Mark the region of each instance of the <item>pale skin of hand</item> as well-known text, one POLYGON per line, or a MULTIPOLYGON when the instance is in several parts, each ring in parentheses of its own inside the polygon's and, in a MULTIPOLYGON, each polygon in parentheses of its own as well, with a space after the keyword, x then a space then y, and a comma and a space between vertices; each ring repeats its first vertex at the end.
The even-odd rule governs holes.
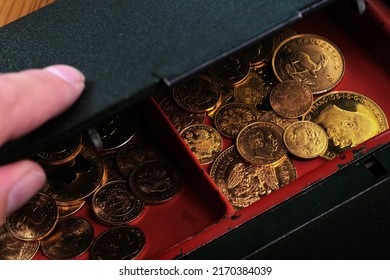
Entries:
MULTIPOLYGON (((85 83, 85 77, 80 71, 70 66, 64 65, 55 65, 40 69, 31 69, 16 73, 0 74, 0 147, 8 141, 13 140, 35 129, 50 119, 60 114, 76 101, 84 89, 85 83)), ((28 160, 22 160, 6 165, 0 166, 0 225, 5 221, 5 217, 20 207, 32 197, 36 193, 40 190, 46 179, 43 169, 35 162, 28 160)))

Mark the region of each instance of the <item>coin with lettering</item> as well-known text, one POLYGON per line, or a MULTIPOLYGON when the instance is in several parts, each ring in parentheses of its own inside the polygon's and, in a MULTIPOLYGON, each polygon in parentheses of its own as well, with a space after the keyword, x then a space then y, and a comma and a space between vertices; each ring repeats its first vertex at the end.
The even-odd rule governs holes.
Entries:
POLYGON ((104 170, 102 161, 98 154, 92 149, 84 145, 81 150, 72 163, 68 165, 52 166, 45 165, 44 168, 47 175, 47 179, 42 189, 43 192, 49 195, 60 205, 68 205, 69 203, 83 200, 92 194, 102 183, 104 176, 104 170))
POLYGON ((123 225, 107 229, 97 237, 92 245, 90 252, 91 259, 98 260, 130 260, 136 258, 141 252, 145 245, 145 236, 143 232, 140 228, 133 226, 127 225, 123 225))
POLYGON ((130 175, 131 171, 138 165, 143 162, 149 160, 160 159, 164 159, 165 155, 162 149, 154 143, 149 141, 142 140, 138 141, 131 142, 121 148, 118 152, 116 159, 116 164, 121 174, 126 178, 130 175))
POLYGON ((0 260, 29 260, 33 258, 37 252, 40 246, 40 241, 22 241, 12 236, 7 230, 4 223, 0 228, 0 260))
POLYGON ((143 212, 145 203, 130 192, 128 184, 124 179, 119 181, 113 181, 106 184, 99 188, 94 194, 92 200, 92 209, 95 216, 102 224, 110 226, 125 224, 137 218, 143 212))
POLYGON ((255 165, 269 165, 276 164, 287 152, 283 142, 283 129, 273 123, 267 122, 256 122, 248 125, 241 130, 236 139, 236 144, 237 150, 241 157, 248 162, 255 165))
POLYGON ((158 204, 166 202, 170 200, 177 195, 182 185, 182 175, 178 167, 169 161, 165 160, 149 160, 135 167, 129 177, 129 185, 132 192, 140 199, 149 204, 158 204))
POLYGON ((214 81, 210 78, 204 75, 198 75, 181 82, 173 88, 173 97, 176 103, 183 109, 193 113, 205 113, 214 109, 220 101, 221 95, 221 87, 214 81))
POLYGON ((249 75, 243 83, 234 87, 233 90, 234 101, 239 103, 243 103, 255 106, 259 103, 261 103, 263 99, 266 95, 266 92, 264 86, 264 82, 259 75, 255 72, 250 71, 249 75))
POLYGON ((272 37, 267 37, 257 42, 249 47, 245 48, 242 52, 244 54, 249 58, 250 66, 254 68, 260 67, 266 63, 270 58, 272 54, 272 52, 274 48, 274 41, 272 37))
POLYGON ((221 107, 216 113, 214 117, 214 121, 215 127, 220 133, 222 135, 228 138, 235 139, 238 134, 242 128, 249 124, 257 121, 257 113, 256 109, 252 106, 242 103, 228 103, 221 107))
POLYGON ((373 137, 389 128, 388 122, 385 114, 378 104, 364 95, 355 92, 345 91, 335 91, 324 95, 318 98, 313 104, 310 111, 304 117, 305 120, 314 122, 322 127, 326 131, 328 138, 328 147, 326 151, 322 156, 328 159, 332 159, 349 149, 358 145, 373 137))
POLYGON ((186 127, 193 124, 200 124, 204 122, 206 116, 205 113, 193 113, 183 109, 177 105, 172 96, 168 96, 162 100, 159 104, 161 108, 176 129, 179 132, 186 127))
POLYGON ((61 220, 57 224, 55 228, 50 235, 44 238, 41 243, 42 252, 49 258, 58 260, 71 259, 81 255, 89 249, 94 240, 94 229, 90 222, 81 217, 72 216, 61 220))
POLYGON ((295 81, 286 81, 278 84, 271 90, 270 97, 270 104, 274 111, 278 114, 285 118, 297 118, 303 115, 309 111, 313 102, 313 95, 309 87, 305 85, 295 81))
POLYGON ((214 182, 220 187, 222 192, 232 206, 238 210, 246 207, 259 200, 273 191, 277 190, 292 181, 297 177, 295 168, 290 160, 286 157, 275 166, 265 165, 253 165, 243 160, 237 150, 235 144, 222 152, 214 162, 210 170, 210 175, 214 182))
POLYGON ((81 200, 83 201, 77 201, 72 204, 73 203, 66 205, 57 205, 57 206, 59 213, 59 220, 72 215, 76 213, 83 207, 86 202, 86 200, 81 200))
POLYGON ((300 34, 291 37, 279 44, 272 57, 272 64, 275 74, 279 81, 293 80, 306 85, 312 90, 313 94, 321 94, 329 91, 337 85, 342 79, 345 69, 345 63, 344 58, 339 48, 332 42, 327 39, 317 35, 311 34, 300 34))
POLYGON ((36 154, 38 156, 37 160, 41 162, 48 163, 54 165, 62 164, 72 160, 77 155, 81 148, 82 136, 79 134, 66 140, 40 152, 36 154))
POLYGON ((222 85, 229 87, 237 86, 244 81, 247 77, 249 73, 250 67, 250 63, 248 58, 244 55, 239 54, 235 54, 228 57, 218 62, 211 66, 208 70, 209 75, 216 81, 222 85))
POLYGON ((221 135, 215 128, 208 125, 199 124, 190 126, 184 129, 180 134, 184 141, 189 147, 201 164, 208 164, 212 162, 218 155, 222 151, 223 147, 223 140, 221 135))
POLYGON ((328 144, 328 138, 326 133, 324 129, 316 123, 308 121, 300 121, 294 123, 287 127, 284 133, 283 137, 285 145, 288 151, 292 154, 298 157, 306 159, 310 159, 319 156, 325 152, 327 148, 328 144))
POLYGON ((24 205, 6 218, 6 226, 9 233, 14 237, 20 240, 29 241, 41 240, 53 230, 58 220, 58 210, 55 202, 51 197, 44 193, 37 193, 24 205))
POLYGON ((269 111, 263 112, 258 118, 259 121, 268 122, 274 123, 275 124, 279 126, 284 130, 291 124, 298 121, 298 118, 285 118, 277 114, 275 111, 271 110, 269 111))

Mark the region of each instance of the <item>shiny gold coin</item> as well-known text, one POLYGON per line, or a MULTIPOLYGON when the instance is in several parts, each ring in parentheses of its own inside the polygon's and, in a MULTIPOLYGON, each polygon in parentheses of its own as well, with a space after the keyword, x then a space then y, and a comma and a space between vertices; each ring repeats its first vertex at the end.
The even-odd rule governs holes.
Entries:
POLYGON ((92 201, 92 210, 98 220, 105 225, 111 226, 125 224, 135 219, 143 212, 145 203, 133 195, 130 191, 127 181, 121 180, 123 181, 113 181, 106 184, 99 188, 94 194, 92 201))
POLYGON ((41 162, 50 164, 55 165, 63 164, 70 161, 74 159, 81 149, 82 136, 80 134, 66 140, 43 151, 37 153, 38 161, 41 162))
POLYGON ((295 168, 290 160, 286 156, 277 166, 261 165, 253 165, 243 160, 234 145, 225 150, 214 162, 210 170, 210 175, 214 182, 220 187, 222 192, 229 202, 236 210, 244 208, 259 200, 273 191, 277 190, 292 181, 297 177, 295 168))
POLYGON ((212 162, 218 155, 222 151, 223 145, 223 141, 221 136, 219 132, 214 128, 208 125, 199 124, 190 126, 184 129, 180 134, 183 139, 189 147, 201 164, 207 164, 212 162))
POLYGON ((41 243, 41 248, 43 252, 48 258, 60 260, 71 259, 81 255, 89 249, 94 239, 94 230, 90 222, 83 218, 72 216, 73 217, 68 217, 58 222, 55 228, 50 235, 43 239, 41 243))
POLYGON ((180 83, 173 88, 173 97, 176 103, 183 109, 193 113, 204 113, 213 110, 220 101, 221 95, 221 89, 219 85, 214 81, 210 78, 204 75, 200 75, 186 80, 180 83))
POLYGON ((97 153, 93 149, 83 146, 80 152, 76 157, 73 163, 69 165, 53 166, 44 166, 47 174, 47 180, 44 185, 42 191, 50 196, 60 205, 67 205, 73 202, 83 200, 93 193, 100 185, 104 177, 104 170, 102 161, 97 153))
POLYGON ((159 148, 156 144, 148 141, 135 141, 129 143, 121 148, 118 152, 116 159, 116 165, 123 177, 127 179, 131 172, 136 166, 145 161, 150 160, 155 160, 164 159, 165 157, 163 150, 159 148))
POLYGON ((57 206, 59 213, 59 219, 62 219, 72 215, 78 212, 84 205, 86 201, 84 200, 85 201, 76 202, 75 204, 63 205, 57 205, 57 206))
POLYGON ((175 197, 181 188, 182 182, 182 176, 180 170, 172 162, 165 160, 149 160, 135 167, 129 177, 129 185, 132 192, 140 199, 150 204, 160 204, 168 201, 175 197))
POLYGON ((241 130, 236 139, 236 144, 237 150, 241 157, 248 162, 255 165, 270 165, 275 164, 282 159, 287 152, 283 142, 283 130, 278 126, 269 122, 256 122, 248 125, 241 130))
POLYGON ((232 87, 237 85, 243 82, 247 77, 249 73, 250 67, 249 59, 245 56, 240 54, 236 54, 231 56, 230 56, 215 64, 210 67, 208 72, 211 77, 216 81, 221 84, 228 87, 232 87))
POLYGON ((326 132, 328 136, 328 147, 323 156, 328 159, 332 159, 349 149, 358 145, 389 128, 388 122, 385 114, 380 107, 372 100, 361 94, 348 91, 334 91, 320 97, 313 103, 311 110, 304 116, 304 119, 319 124, 326 132))
POLYGON ((243 83, 239 85, 234 87, 233 90, 234 101, 239 103, 243 103, 251 105, 256 106, 256 104, 261 103, 263 99, 266 95, 266 92, 264 88, 264 82, 261 78, 256 72, 250 71, 250 72, 247 78, 243 83))
POLYGON ((234 139, 238 134, 242 128, 249 124, 257 121, 257 113, 256 109, 252 106, 246 104, 240 103, 228 103, 221 107, 216 113, 214 117, 214 121, 215 127, 220 133, 222 135, 228 138, 234 139))
POLYGON ((249 47, 245 48, 242 52, 244 54, 249 58, 250 66, 251 67, 255 68, 260 67, 266 63, 270 58, 272 54, 272 52, 274 48, 274 42, 272 37, 268 37, 261 40, 249 47))
POLYGON ((306 159, 310 159, 319 156, 325 152, 328 146, 328 138, 326 133, 322 127, 313 122, 307 121, 300 121, 294 123, 287 127, 284 133, 283 137, 285 145, 288 151, 292 154, 298 157, 306 159))
POLYGON ((274 111, 278 114, 285 118, 297 118, 303 115, 309 111, 313 102, 313 95, 309 87, 305 86, 305 85, 295 81, 287 81, 277 84, 272 90, 270 96, 270 104, 274 111))
POLYGON ((159 104, 161 108, 176 129, 179 132, 186 127, 193 124, 200 124, 204 122, 205 118, 205 113, 193 113, 183 109, 177 105, 172 96, 168 96, 162 100, 159 104))
POLYGON ((298 118, 285 118, 277 114, 275 111, 271 110, 269 111, 263 112, 258 118, 259 121, 268 122, 274 123, 275 124, 279 126, 284 130, 291 124, 298 121, 298 118))
POLYGON ((16 211, 6 218, 6 226, 9 233, 14 237, 20 240, 27 241, 31 241, 40 240, 49 234, 54 228, 58 219, 58 210, 55 202, 49 195, 42 193, 37 193, 24 205, 16 211))
POLYGON ((22 241, 13 237, 7 230, 4 223, 0 228, 0 260, 29 260, 33 258, 37 252, 40 246, 40 241, 22 241))
POLYGON ((301 34, 289 38, 279 44, 272 57, 272 64, 275 74, 279 81, 293 80, 306 85, 312 90, 313 94, 320 94, 328 91, 335 87, 341 80, 344 74, 345 66, 344 58, 338 47, 330 41, 320 36, 311 34, 301 34))
POLYGON ((94 242, 91 248, 90 253, 91 259, 98 260, 130 260, 136 258, 141 252, 145 245, 145 236, 141 229, 137 227, 128 225, 124 225, 111 228, 105 231, 98 236, 94 242))

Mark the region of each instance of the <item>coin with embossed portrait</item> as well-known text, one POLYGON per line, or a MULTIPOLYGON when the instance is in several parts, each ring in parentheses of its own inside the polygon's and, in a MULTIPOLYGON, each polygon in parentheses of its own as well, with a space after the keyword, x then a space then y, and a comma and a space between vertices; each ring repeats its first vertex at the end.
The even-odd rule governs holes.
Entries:
POLYGON ((95 216, 102 224, 110 226, 125 224, 137 218, 143 212, 145 203, 134 195, 131 192, 127 181, 123 180, 113 181, 106 184, 99 188, 94 194, 92 200, 92 209, 95 216))
POLYGON ((90 252, 91 259, 98 260, 130 260, 136 258, 141 252, 145 245, 145 235, 141 229, 137 227, 129 225, 123 225, 110 228, 103 232, 97 237, 92 245, 90 252))
POLYGON ((89 249, 94 239, 94 230, 92 224, 82 217, 71 216, 61 220, 57 224, 55 228, 50 235, 44 238, 41 243, 41 249, 46 256, 51 259, 71 259, 81 255, 89 249))
POLYGON ((199 124, 190 126, 184 129, 180 134, 184 141, 189 147, 201 164, 208 164, 212 162, 218 155, 222 151, 223 147, 223 140, 221 134, 215 128, 208 125, 199 124))
POLYGON ((337 85, 341 80, 344 74, 345 68, 345 63, 344 58, 339 48, 332 42, 327 39, 317 35, 311 34, 300 34, 291 37, 280 43, 273 54, 272 60, 272 64, 274 72, 279 81, 293 80, 306 85, 312 90, 313 94, 321 94, 329 91, 337 85))

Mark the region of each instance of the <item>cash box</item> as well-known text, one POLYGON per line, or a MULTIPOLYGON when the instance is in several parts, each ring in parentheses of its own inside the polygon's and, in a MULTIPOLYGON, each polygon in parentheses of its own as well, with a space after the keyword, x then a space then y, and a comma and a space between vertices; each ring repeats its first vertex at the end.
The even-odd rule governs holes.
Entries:
MULTIPOLYGON (((220 61, 288 28, 300 34, 316 34, 333 42, 342 52, 345 62, 344 77, 331 91, 344 91, 361 93, 378 104, 386 116, 390 118, 389 87, 390 11, 387 3, 380 1, 231 1, 131 1, 61 0, 0 29, 0 64, 3 72, 14 71, 59 63, 70 64, 80 69, 86 75, 86 89, 80 100, 65 113, 33 132, 0 148, 0 160, 2 164, 27 157, 32 157, 47 147, 62 142, 81 132, 93 137, 99 124, 127 110, 140 110, 139 134, 144 139, 156 142, 182 173, 182 185, 176 196, 161 204, 149 203, 138 217, 127 223, 140 229, 144 233, 145 244, 134 259, 178 259, 307 258, 375 258, 390 256, 385 246, 390 228, 389 216, 390 138, 388 129, 329 160, 321 157, 310 159, 290 158, 296 170, 296 178, 240 210, 233 206, 210 175, 211 163, 201 164, 160 105, 163 96, 170 94, 173 88, 187 79, 202 73, 220 61)), ((75 216, 87 219, 92 225, 95 239, 112 226, 102 223, 92 214, 90 196, 75 216)), ((41 249, 32 259, 48 259, 41 249)), ((91 259, 89 250, 74 259, 91 259)), ((224 139, 222 144, 224 150, 233 144, 232 140, 224 139)), ((314 100, 322 96, 315 95, 314 100)))

